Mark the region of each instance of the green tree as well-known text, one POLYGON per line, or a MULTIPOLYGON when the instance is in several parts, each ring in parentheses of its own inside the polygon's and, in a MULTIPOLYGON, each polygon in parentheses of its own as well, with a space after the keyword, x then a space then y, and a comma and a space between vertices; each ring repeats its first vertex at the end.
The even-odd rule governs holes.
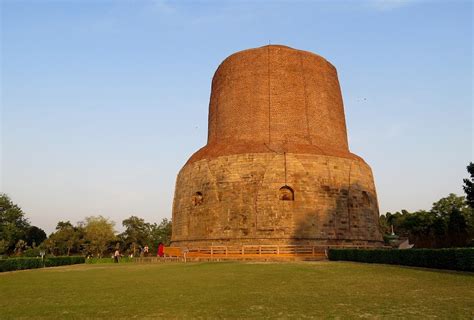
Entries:
MULTIPOLYGON (((411 243, 415 243, 417 247, 430 247, 443 246, 442 242, 439 245, 435 235, 446 233, 445 232, 445 221, 430 211, 420 210, 409 214, 408 214, 403 222, 403 227, 407 233, 411 243), (439 230, 435 231, 437 227, 439 230)), ((440 238, 444 240, 444 237, 440 238)))
POLYGON ((431 234, 433 239, 432 240, 432 245, 427 247, 429 247, 440 248, 449 246, 448 240, 447 237, 447 223, 445 218, 439 216, 435 216, 431 228, 432 233, 431 234))
POLYGON ((61 221, 57 222, 56 231, 50 235, 49 240, 46 244, 49 249, 51 253, 61 255, 69 255, 73 252, 77 253, 80 252, 81 244, 82 246, 84 236, 84 232, 81 226, 75 227, 68 221, 65 222, 61 221))
POLYGON ((414 212, 409 212, 405 210, 393 214, 389 212, 380 218, 382 227, 386 235, 390 232, 389 226, 393 225, 395 233, 399 236, 404 237, 408 237, 411 243, 415 243, 415 247, 434 247, 436 248, 458 246, 464 246, 468 244, 474 236, 474 211, 468 204, 464 197, 450 194, 446 197, 442 198, 433 204, 430 211, 421 210, 414 212))
POLYGON ((461 196, 457 196, 456 194, 452 193, 446 197, 442 198, 433 204, 432 207, 431 212, 437 215, 442 216, 446 216, 451 213, 453 209, 458 209, 462 212, 466 213, 471 211, 465 199, 465 197, 461 196))
POLYGON ((20 207, 12 202, 8 195, 2 193, 0 196, 0 254, 7 253, 12 253, 15 249, 18 241, 24 239, 27 231, 30 225, 24 213, 20 207))
POLYGON ((464 216, 458 208, 453 208, 449 215, 448 224, 448 233, 449 245, 452 247, 460 247, 465 246, 468 242, 468 237, 467 226, 466 221, 464 216))
POLYGON ((387 235, 391 234, 391 226, 388 219, 391 215, 390 211, 389 213, 388 211, 385 215, 383 214, 379 216, 379 221, 380 231, 381 231, 383 235, 387 235))
POLYGON ((410 213, 405 210, 401 210, 401 212, 396 212, 394 213, 388 212, 381 218, 382 222, 381 226, 382 230, 385 234, 391 234, 392 226, 393 226, 394 233, 398 235, 403 237, 407 237, 409 232, 404 226, 404 222, 407 217, 410 213))
POLYGON ((141 218, 134 216, 132 216, 122 221, 122 224, 125 228, 125 230, 120 236, 126 248, 136 256, 138 248, 148 245, 151 241, 151 225, 141 218))
POLYGON ((447 237, 452 239, 457 238, 456 243, 460 243, 460 237, 465 237, 465 242, 469 243, 474 237, 474 210, 468 203, 465 197, 456 195, 451 193, 446 197, 441 199, 433 204, 432 212, 437 215, 443 218, 447 227, 451 222, 451 228, 447 237), (459 231, 461 234, 457 236, 453 233, 456 228, 452 224, 459 224, 459 231), (458 217, 458 214, 462 215, 462 218, 458 217), (464 219, 464 222, 460 221, 464 219))
POLYGON ((44 230, 35 226, 32 226, 28 228, 26 232, 25 239, 29 247, 35 247, 39 245, 45 240, 46 240, 47 236, 44 230))
POLYGON ((50 235, 40 246, 40 248, 45 249, 46 253, 49 254, 55 255, 56 245, 55 241, 50 235))
POLYGON ((26 241, 19 239, 15 246, 15 250, 14 251, 16 255, 20 256, 24 250, 26 250, 28 247, 26 241))
POLYGON ((471 163, 467 166, 467 170, 470 175, 470 178, 464 179, 463 180, 464 184, 463 188, 466 194, 466 198, 467 202, 472 209, 474 209, 474 163, 470 162, 471 163))
POLYGON ((171 241, 172 221, 165 218, 162 220, 158 226, 155 222, 152 226, 152 236, 153 248, 157 248, 159 243, 163 243, 166 247, 167 246, 169 245, 171 241))
POLYGON ((73 227, 72 223, 68 220, 69 221, 60 221, 58 222, 56 228, 54 229, 59 230, 73 228, 73 227))
POLYGON ((86 217, 83 223, 85 244, 88 252, 98 256, 101 258, 110 246, 116 239, 114 228, 115 223, 104 217, 100 215, 98 216, 94 216, 86 217))

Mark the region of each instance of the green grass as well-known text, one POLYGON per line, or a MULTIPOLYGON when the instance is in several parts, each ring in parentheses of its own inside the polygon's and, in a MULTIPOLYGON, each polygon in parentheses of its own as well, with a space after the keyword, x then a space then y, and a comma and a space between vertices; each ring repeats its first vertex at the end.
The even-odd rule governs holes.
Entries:
POLYGON ((474 274, 393 266, 360 264, 347 262, 279 263, 252 263, 223 262, 219 263, 110 264, 80 265, 2 273, 0 277, 0 319, 21 318, 99 318, 148 319, 165 318, 332 318, 346 319, 351 318, 407 318, 472 319, 474 315, 474 274))
MULTIPOLYGON (((114 263, 114 259, 110 257, 106 257, 108 258, 86 258, 85 263, 88 264, 104 264, 114 263)), ((125 257, 121 257, 120 259, 120 263, 129 263, 134 262, 133 258, 125 257)))

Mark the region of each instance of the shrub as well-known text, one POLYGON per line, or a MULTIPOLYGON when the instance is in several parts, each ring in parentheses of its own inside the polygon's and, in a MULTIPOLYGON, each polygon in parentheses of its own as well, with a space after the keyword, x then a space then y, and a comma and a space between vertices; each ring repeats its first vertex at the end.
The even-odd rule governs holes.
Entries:
POLYGON ((451 248, 447 249, 407 249, 403 250, 393 249, 330 249, 328 253, 329 259, 335 261, 351 261, 371 263, 394 264, 430 268, 445 269, 467 271, 474 271, 474 248, 451 248))
POLYGON ((44 263, 45 267, 49 267, 65 265, 81 264, 85 263, 85 257, 81 256, 60 256, 58 257, 49 257, 44 259, 44 263))
POLYGON ((22 257, 40 257, 40 252, 41 250, 37 247, 35 248, 29 248, 23 251, 22 253, 22 257))
MULTIPOLYGON (((112 258, 87 258, 85 261, 86 264, 99 264, 110 263, 114 263, 114 259, 112 258)), ((126 263, 135 261, 132 259, 134 258, 125 257, 123 257, 119 259, 119 263, 126 263)))
POLYGON ((66 256, 62 257, 45 257, 44 261, 40 258, 16 258, 0 259, 0 272, 19 270, 31 269, 45 267, 51 267, 65 265, 80 264, 85 262, 85 258, 80 256, 66 256))
POLYGON ((10 258, 8 259, 4 259, 0 260, 0 272, 29 269, 39 268, 43 266, 43 263, 41 258, 10 258))

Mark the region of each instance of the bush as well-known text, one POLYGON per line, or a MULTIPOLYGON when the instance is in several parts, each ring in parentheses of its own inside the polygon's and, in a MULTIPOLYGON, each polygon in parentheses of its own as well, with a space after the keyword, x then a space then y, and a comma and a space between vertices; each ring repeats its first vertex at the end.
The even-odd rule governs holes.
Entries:
POLYGON ((19 270, 31 269, 45 267, 51 267, 65 265, 80 264, 85 262, 85 258, 80 256, 66 256, 62 257, 45 257, 44 261, 40 258, 16 258, 0 259, 0 272, 19 270))
POLYGON ((447 249, 407 249, 403 250, 391 249, 330 249, 328 253, 329 260, 336 261, 352 261, 370 263, 392 264, 431 268, 456 270, 467 271, 474 271, 474 248, 451 248, 447 249))
MULTIPOLYGON (((85 261, 86 264, 99 264, 110 263, 114 263, 114 259, 112 258, 87 258, 85 261)), ((125 257, 123 257, 119 259, 119 263, 126 263, 135 261, 132 259, 134 258, 125 257)))
POLYGON ((0 272, 29 269, 40 268, 44 265, 41 258, 7 258, 9 259, 4 259, 0 260, 0 272))
POLYGON ((22 253, 22 257, 40 257, 40 252, 41 250, 37 247, 35 248, 29 248, 23 251, 22 253))
POLYGON ((65 265, 81 264, 85 263, 85 257, 81 256, 60 256, 58 257, 49 257, 44 259, 44 263, 45 267, 51 267, 65 265))

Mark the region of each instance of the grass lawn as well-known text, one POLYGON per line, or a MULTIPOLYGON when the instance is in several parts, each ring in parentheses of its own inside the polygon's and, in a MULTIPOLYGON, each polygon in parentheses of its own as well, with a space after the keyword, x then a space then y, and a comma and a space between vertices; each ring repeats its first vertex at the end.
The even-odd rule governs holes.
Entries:
POLYGON ((34 270, 0 273, 0 319, 23 318, 42 318, 46 319, 71 318, 255 318, 411 318, 474 319, 474 274, 403 267, 340 262, 274 263, 255 263, 221 262, 217 263, 193 263, 81 265, 34 270))

